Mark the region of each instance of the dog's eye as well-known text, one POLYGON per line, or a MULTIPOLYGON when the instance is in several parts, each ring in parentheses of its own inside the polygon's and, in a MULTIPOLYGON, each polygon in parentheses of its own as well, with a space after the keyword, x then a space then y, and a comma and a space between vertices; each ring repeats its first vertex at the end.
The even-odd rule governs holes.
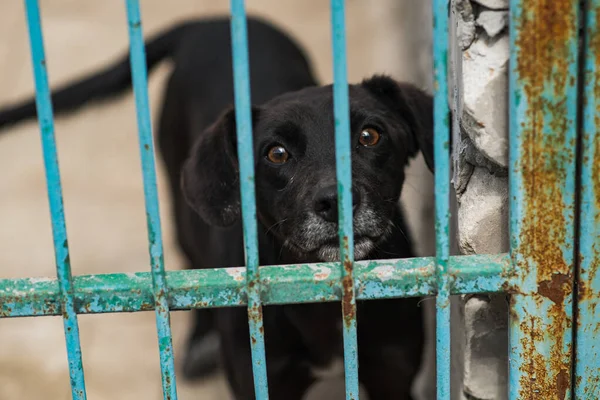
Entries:
POLYGON ((288 151, 282 146, 278 145, 277 145, 270 148, 267 154, 267 157, 269 161, 275 164, 282 164, 288 161, 289 155, 288 151))
POLYGON ((375 146, 380 140, 381 136, 379 132, 373 128, 366 128, 362 130, 362 131, 359 138, 359 142, 362 146, 369 147, 375 146))

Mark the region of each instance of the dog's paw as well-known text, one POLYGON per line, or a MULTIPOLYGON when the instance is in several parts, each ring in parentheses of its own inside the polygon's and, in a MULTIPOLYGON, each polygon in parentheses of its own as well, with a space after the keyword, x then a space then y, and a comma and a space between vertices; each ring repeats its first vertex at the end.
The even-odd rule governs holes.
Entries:
POLYGON ((196 337, 192 337, 187 344, 182 367, 182 372, 185 379, 190 380, 197 380, 216 373, 219 367, 220 349, 220 341, 217 333, 211 332, 200 338, 196 337))
MULTIPOLYGON (((303 400, 343 400, 346 398, 345 391, 345 383, 343 377, 338 377, 335 378, 316 381, 307 391, 302 399, 303 400)), ((368 394, 363 384, 359 382, 359 398, 362 400, 369 400, 368 394)))

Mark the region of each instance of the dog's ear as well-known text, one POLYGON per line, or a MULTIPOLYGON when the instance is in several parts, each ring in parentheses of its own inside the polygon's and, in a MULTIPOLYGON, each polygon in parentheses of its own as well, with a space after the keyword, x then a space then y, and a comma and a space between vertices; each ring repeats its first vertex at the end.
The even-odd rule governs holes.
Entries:
POLYGON ((415 157, 420 149, 422 153, 427 165, 432 172, 434 171, 433 140, 433 129, 434 125, 433 114, 433 98, 423 91, 410 84, 397 82, 389 77, 380 75, 376 75, 363 81, 361 85, 379 100, 385 104, 402 119, 406 122, 410 132, 408 147, 408 153, 409 157, 415 157))
MULTIPOLYGON (((240 206, 239 172, 237 154, 237 142, 235 111, 231 108, 224 112, 216 122, 204 131, 194 145, 188 158, 183 166, 181 174, 181 183, 183 194, 189 206, 194 210, 209 224, 223 227, 229 226, 239 219, 241 211, 240 206)), ((253 106, 252 112, 253 126, 258 116, 259 110, 253 106)))

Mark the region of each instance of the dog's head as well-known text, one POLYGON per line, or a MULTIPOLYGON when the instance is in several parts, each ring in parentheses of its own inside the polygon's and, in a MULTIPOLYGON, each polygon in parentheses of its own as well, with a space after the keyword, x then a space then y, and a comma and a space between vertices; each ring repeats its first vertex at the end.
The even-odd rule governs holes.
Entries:
MULTIPOLYGON (((280 96, 252 110, 256 180, 257 214, 260 222, 289 249, 306 258, 330 261, 339 259, 336 169, 332 86, 308 88, 280 96)), ((402 84, 384 76, 375 76, 358 84, 349 86, 354 217, 355 259, 364 258, 389 234, 404 180, 404 167, 421 150, 428 167, 433 170, 433 108, 432 97, 408 84, 402 84)), ((235 115, 233 110, 229 110, 201 136, 184 166, 182 176, 183 190, 189 204, 208 223, 221 226, 232 225, 240 216, 239 181, 235 115)))

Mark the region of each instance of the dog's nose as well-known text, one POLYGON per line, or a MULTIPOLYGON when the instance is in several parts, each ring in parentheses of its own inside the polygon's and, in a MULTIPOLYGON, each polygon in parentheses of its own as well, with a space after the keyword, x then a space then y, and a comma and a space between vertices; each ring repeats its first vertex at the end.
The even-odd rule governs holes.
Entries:
MULTIPOLYGON (((329 222, 338 222, 337 190, 336 185, 331 185, 318 191, 314 203, 314 209, 317 215, 329 222)), ((360 204, 360 193, 357 189, 353 188, 353 209, 355 210, 360 204)))

